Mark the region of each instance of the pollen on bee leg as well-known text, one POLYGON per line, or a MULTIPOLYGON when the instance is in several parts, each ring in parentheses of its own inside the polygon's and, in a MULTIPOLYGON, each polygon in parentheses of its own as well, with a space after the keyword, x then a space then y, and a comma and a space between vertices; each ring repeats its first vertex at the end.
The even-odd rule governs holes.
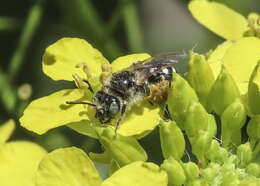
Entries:
POLYGON ((101 68, 102 68, 102 72, 99 78, 101 83, 104 84, 107 79, 112 76, 112 69, 110 64, 103 64, 101 68))
POLYGON ((161 103, 166 101, 168 97, 169 82, 166 80, 162 80, 164 81, 161 81, 155 84, 153 84, 149 86, 151 94, 150 95, 148 98, 150 100, 154 102, 161 103))
POLYGON ((92 77, 91 71, 90 70, 88 66, 85 62, 79 62, 81 63, 77 63, 75 66, 76 68, 80 68, 82 65, 83 69, 83 70, 86 75, 86 76, 88 79, 92 77))
POLYGON ((76 85, 79 89, 82 89, 89 88, 89 86, 79 75, 75 73, 75 74, 72 75, 73 78, 76 85))

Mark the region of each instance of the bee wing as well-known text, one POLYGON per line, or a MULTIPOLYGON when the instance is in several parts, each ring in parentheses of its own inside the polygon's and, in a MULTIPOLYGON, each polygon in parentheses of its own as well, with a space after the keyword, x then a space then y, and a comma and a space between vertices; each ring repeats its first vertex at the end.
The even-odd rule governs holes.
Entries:
POLYGON ((152 57, 140 62, 138 62, 134 64, 130 67, 128 68, 134 68, 131 70, 140 70, 149 69, 155 67, 166 66, 170 66, 174 68, 175 68, 176 72, 180 73, 182 76, 186 71, 188 62, 188 58, 186 54, 168 53, 170 54, 165 54, 152 57))

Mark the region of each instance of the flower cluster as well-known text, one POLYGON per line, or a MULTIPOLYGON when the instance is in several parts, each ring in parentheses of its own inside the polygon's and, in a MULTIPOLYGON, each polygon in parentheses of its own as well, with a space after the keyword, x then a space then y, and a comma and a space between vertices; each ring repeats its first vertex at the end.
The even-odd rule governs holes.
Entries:
MULTIPOLYGON (((189 8, 193 16, 202 24, 226 40, 215 49, 205 55, 198 54, 190 50, 187 73, 182 77, 174 72, 166 103, 172 120, 165 121, 161 110, 165 105, 151 105, 145 101, 133 107, 127 114, 115 136, 113 121, 109 124, 101 125, 93 116, 93 109, 79 105, 65 105, 66 101, 91 101, 92 94, 88 84, 83 80, 88 80, 95 92, 100 89, 103 81, 113 73, 130 66, 134 62, 151 57, 147 54, 134 54, 120 57, 110 63, 103 56, 100 52, 84 40, 75 38, 63 38, 47 48, 43 57, 43 72, 54 80, 75 81, 76 88, 62 90, 34 101, 28 106, 20 120, 21 125, 27 129, 39 134, 43 134, 49 130, 64 125, 80 133, 98 139, 104 150, 102 154, 92 153, 86 154, 80 149, 73 147, 57 149, 49 153, 37 146, 30 147, 34 160, 31 167, 24 159, 24 155, 16 154, 26 144, 10 145, 15 142, 6 142, 13 128, 13 123, 8 123, 0 129, 0 160, 10 159, 4 170, 0 165, 0 171, 7 175, 11 173, 5 170, 14 170, 13 158, 17 160, 28 175, 23 176, 26 185, 48 186, 55 185, 120 185, 161 186, 172 185, 176 186, 183 185, 193 186, 198 185, 260 185, 260 165, 258 161, 260 150, 260 63, 260 42, 258 30, 259 15, 251 13, 248 19, 219 3, 202 0, 194 0, 189 3, 189 8), (159 165, 148 161, 148 154, 140 144, 138 140, 144 137, 159 125, 160 140, 163 162, 159 165), (109 164, 109 177, 103 181, 93 163, 109 164), (247 137, 242 136, 242 129, 246 130, 247 137)), ((1 185, 7 185, 8 180, 0 179, 1 185)))

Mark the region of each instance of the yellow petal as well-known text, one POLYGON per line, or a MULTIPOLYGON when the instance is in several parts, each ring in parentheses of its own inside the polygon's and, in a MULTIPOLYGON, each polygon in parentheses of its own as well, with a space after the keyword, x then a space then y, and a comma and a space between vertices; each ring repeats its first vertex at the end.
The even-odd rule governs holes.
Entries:
POLYGON ((97 172, 93 163, 89 158, 82 150, 75 147, 71 147, 69 148, 64 148, 58 149, 46 155, 40 163, 39 167, 36 173, 36 186, 100 186, 102 181, 97 172))
POLYGON ((90 96, 84 96, 83 90, 79 89, 66 89, 54 93, 48 96, 37 99, 31 102, 25 110, 23 115, 20 119, 21 126, 25 127, 27 129, 39 134, 42 134, 53 128, 59 127, 60 126, 69 124, 73 122, 77 122, 83 120, 87 120, 88 118, 85 106, 83 105, 70 105, 66 104, 66 101, 73 101, 78 100, 85 101, 89 101, 90 96))
POLYGON ((4 123, 4 124, 0 126, 0 143, 5 143, 9 138, 13 132, 15 128, 15 122, 12 120, 8 120, 8 121, 4 123))
POLYGON ((243 32, 247 30, 247 19, 242 15, 236 12, 224 5, 216 2, 210 2, 206 0, 194 0, 189 3, 189 9, 191 12, 193 16, 198 22, 206 27, 213 32, 222 37, 228 40, 235 40, 240 38, 243 36, 243 32))
POLYGON ((260 58, 260 54, 259 50, 260 46, 260 39, 259 39, 255 37, 245 37, 247 38, 242 38, 240 39, 236 42, 231 45, 226 52, 223 58, 223 63, 235 81, 240 90, 241 93, 243 94, 247 93, 249 79, 252 72, 257 63, 257 62, 260 58))
POLYGON ((120 135, 125 136, 142 135, 142 134, 152 130, 159 124, 159 120, 161 119, 160 114, 160 110, 159 106, 155 104, 151 105, 147 100, 143 100, 145 101, 141 103, 132 107, 130 111, 126 113, 126 116, 120 125, 118 131, 117 131, 120 135))
POLYGON ((151 55, 144 53, 140 53, 142 54, 133 54, 120 57, 116 59, 112 62, 112 71, 113 73, 124 69, 125 68, 126 68, 133 64, 132 63, 145 60, 146 59, 152 56, 149 56, 151 55))
POLYGON ((103 182, 101 186, 167 186, 168 182, 167 175, 165 171, 160 170, 160 169, 156 164, 152 163, 147 163, 139 161, 139 162, 132 163, 121 168, 117 171, 110 177, 103 182))
POLYGON ((215 80, 219 74, 221 70, 221 67, 223 62, 223 58, 227 50, 232 44, 234 42, 230 41, 225 41, 225 42, 219 45, 218 46, 210 55, 207 61, 208 61, 209 64, 214 74, 215 80))
POLYGON ((38 145, 30 142, 20 141, 15 142, 11 142, 4 144, 0 146, 0 186, 35 186, 35 173, 40 162, 43 157, 46 153, 46 151, 38 145))
POLYGON ((86 41, 82 39, 76 38, 63 38, 46 48, 43 58, 42 67, 45 74, 54 80, 64 80, 73 81, 72 74, 76 73, 82 77, 86 77, 86 75, 81 68, 76 68, 75 65, 84 62, 86 63, 91 73, 95 76, 99 76, 101 72, 101 65, 108 62, 98 50, 94 48, 86 41))

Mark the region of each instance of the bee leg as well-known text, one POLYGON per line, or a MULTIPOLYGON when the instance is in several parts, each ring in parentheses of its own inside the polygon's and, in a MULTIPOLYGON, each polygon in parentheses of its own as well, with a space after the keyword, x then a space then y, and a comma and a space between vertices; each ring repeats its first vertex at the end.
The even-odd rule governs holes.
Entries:
POLYGON ((171 114, 170 113, 168 109, 168 105, 166 105, 164 110, 164 114, 165 120, 172 120, 171 114))
POLYGON ((119 126, 119 125, 123 119, 126 111, 126 106, 127 106, 125 102, 122 107, 121 113, 120 114, 120 118, 117 120, 115 128, 115 135, 117 135, 117 130, 119 126))
POLYGON ((84 82, 88 84, 89 88, 89 89, 93 95, 94 92, 92 87, 88 80, 83 79, 84 82))
POLYGON ((150 102, 150 105, 154 105, 153 104, 150 100, 146 100, 148 101, 149 104, 150 102))

